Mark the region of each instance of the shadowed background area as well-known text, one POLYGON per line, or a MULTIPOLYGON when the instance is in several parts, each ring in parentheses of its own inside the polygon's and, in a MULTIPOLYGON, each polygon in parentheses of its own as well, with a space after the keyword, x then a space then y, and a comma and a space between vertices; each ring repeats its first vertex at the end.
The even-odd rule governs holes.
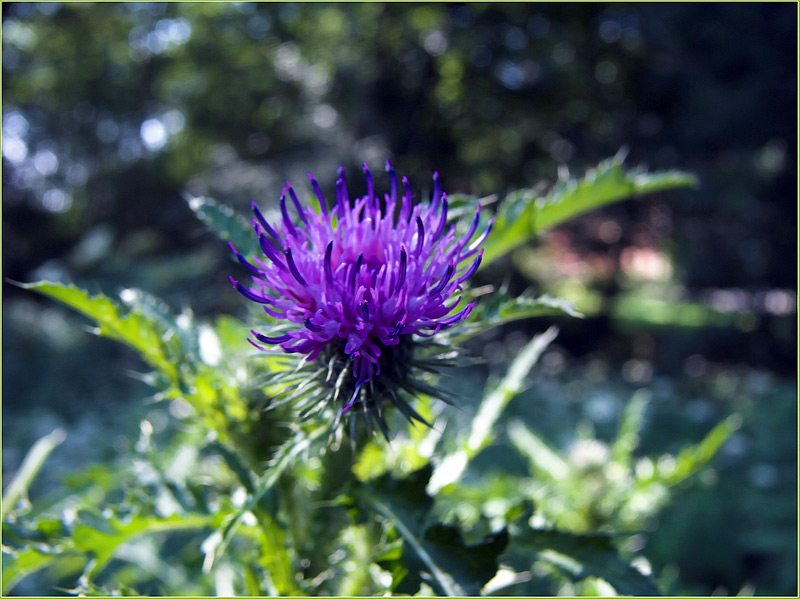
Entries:
MULTIPOLYGON (((84 333, 85 321, 63 308, 11 285, 11 281, 66 280, 112 295, 137 287, 202 316, 247 311, 226 278, 235 269, 230 254, 191 214, 182 194, 211 196, 245 214, 253 199, 267 212, 274 210, 285 178, 304 190, 308 170, 331 198, 337 165, 345 165, 353 191, 361 191, 360 163, 369 162, 381 190, 389 184, 381 168, 386 157, 425 195, 438 169, 445 190, 484 196, 555 180, 561 164, 578 174, 627 147, 627 164, 695 172, 701 186, 608 207, 555 230, 476 276, 477 284, 508 284, 513 294, 528 288, 568 299, 588 317, 559 323, 561 335, 542 358, 534 388, 514 409, 557 446, 567 444, 577 423, 590 423, 601 436, 611 433, 632 390, 645 386, 654 396, 642 449, 655 454, 701 436, 724 414, 740 409, 746 420, 715 461, 648 530, 646 554, 669 593, 796 593, 797 9, 795 3, 705 5, 506 4, 144 3, 76 4, 7 2, 2 5, 3 331, 3 471, 5 482, 34 440, 61 424, 69 435, 33 489, 43 493, 67 470, 115 455, 147 410, 149 389, 129 374, 143 369, 131 351, 84 333)), ((485 359, 481 375, 500 372, 541 323, 508 326, 470 349, 485 359)))

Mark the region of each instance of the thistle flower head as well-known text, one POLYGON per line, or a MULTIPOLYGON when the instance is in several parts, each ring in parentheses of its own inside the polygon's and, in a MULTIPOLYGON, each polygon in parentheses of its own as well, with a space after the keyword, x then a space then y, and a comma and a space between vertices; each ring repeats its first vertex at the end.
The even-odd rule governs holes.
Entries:
MULTIPOLYGON (((398 404, 392 381, 404 385, 411 368, 409 361, 414 339, 430 337, 465 320, 475 303, 461 305, 461 285, 478 269, 483 253, 481 246, 492 225, 475 238, 480 212, 479 205, 466 235, 456 236, 454 226, 448 224, 448 203, 435 172, 433 197, 429 202, 413 204, 410 183, 403 177, 401 190, 392 166, 386 162, 392 190, 381 198, 375 192, 372 177, 366 163, 363 167, 368 193, 351 201, 343 171, 339 166, 335 204, 329 209, 314 177, 308 176, 319 205, 303 207, 288 180, 280 196, 281 221, 275 226, 270 225, 253 202, 253 223, 263 254, 247 259, 231 245, 234 255, 251 273, 251 283, 248 287, 231 278, 232 285, 247 298, 263 305, 263 309, 278 321, 276 329, 267 333, 253 331, 250 343, 259 349, 278 346, 285 352, 303 354, 308 362, 322 361, 335 371, 327 375, 343 413, 355 405, 380 409, 382 394, 398 404), (290 205, 300 218, 294 221, 290 215, 290 205)), ((406 404, 400 407, 405 415, 422 420, 406 404)))

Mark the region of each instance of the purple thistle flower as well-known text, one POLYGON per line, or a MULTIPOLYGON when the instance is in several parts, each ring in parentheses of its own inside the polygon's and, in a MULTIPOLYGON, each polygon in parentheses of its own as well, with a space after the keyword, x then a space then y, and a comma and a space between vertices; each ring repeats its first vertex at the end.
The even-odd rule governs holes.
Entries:
POLYGON ((430 202, 413 205, 409 181, 403 176, 403 193, 399 194, 397 178, 389 161, 385 165, 391 180, 391 192, 380 199, 376 194, 368 165, 363 166, 368 194, 351 202, 341 166, 336 184, 336 203, 329 211, 316 180, 308 174, 319 207, 303 206, 288 181, 282 191, 280 203, 282 218, 277 227, 271 227, 253 202, 253 223, 263 253, 250 261, 230 245, 238 261, 250 271, 252 282, 248 287, 231 278, 232 285, 247 298, 263 305, 264 311, 279 321, 276 334, 253 333, 250 343, 261 350, 278 345, 284 352, 302 354, 310 362, 319 359, 338 366, 327 377, 328 382, 336 381, 334 400, 338 400, 344 388, 348 397, 341 397, 342 413, 359 404, 364 408, 377 408, 381 429, 385 431, 380 411, 380 395, 386 395, 407 417, 425 421, 399 398, 394 387, 409 387, 413 336, 430 337, 465 320, 475 303, 460 306, 462 284, 477 270, 484 252, 480 247, 491 229, 492 221, 483 233, 473 240, 479 223, 480 205, 466 234, 457 238, 454 226, 447 223, 447 196, 441 190, 438 173, 434 174, 434 193, 430 202), (290 218, 287 195, 299 216, 299 223, 290 218))

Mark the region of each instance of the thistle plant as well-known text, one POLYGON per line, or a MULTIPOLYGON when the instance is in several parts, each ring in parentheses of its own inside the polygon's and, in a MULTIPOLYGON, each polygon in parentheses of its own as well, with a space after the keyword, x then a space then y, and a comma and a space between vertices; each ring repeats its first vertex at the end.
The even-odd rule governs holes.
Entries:
MULTIPOLYGON (((483 256, 481 245, 490 232, 493 221, 478 235, 480 203, 476 208, 468 231, 457 237, 454 225, 448 223, 448 199, 435 172, 432 200, 414 205, 409 179, 402 177, 403 193, 399 193, 397 177, 391 163, 386 162, 392 190, 381 198, 376 194, 370 169, 363 163, 368 194, 350 201, 343 167, 339 167, 335 205, 329 210, 315 178, 308 174, 319 207, 303 206, 288 180, 280 195, 281 222, 273 229, 253 201, 253 225, 263 254, 248 259, 229 244, 238 261, 250 271, 252 282, 249 288, 231 277, 233 286, 248 299, 262 305, 265 312, 278 321, 267 334, 253 330, 249 342, 259 349, 277 345, 284 352, 300 355, 315 367, 302 369, 306 413, 317 413, 329 402, 337 407, 334 429, 343 413, 362 413, 370 429, 374 420, 388 441, 389 435, 384 415, 386 404, 395 405, 406 418, 428 424, 403 396, 433 389, 416 380, 418 370, 435 366, 447 356, 429 352, 424 361, 419 358, 420 345, 434 346, 423 341, 465 320, 475 305, 474 300, 460 309, 462 285, 477 271, 483 256), (296 225, 289 214, 287 195, 301 220, 296 225)), ((355 428, 355 419, 350 417, 351 429, 355 428)))
MULTIPOLYGON (((620 546, 626 534, 610 516, 601 530, 571 529, 572 523, 592 521, 580 514, 584 485, 570 483, 582 473, 562 477, 569 463, 519 422, 508 423, 504 411, 555 334, 553 329, 534 337, 516 356, 502 380, 459 404, 472 423, 445 436, 452 410, 434 414, 431 398, 452 399, 436 387, 436 371, 459 363, 453 356, 459 341, 519 319, 578 315, 568 302, 547 296, 510 297, 501 289, 482 297, 469 285, 472 274, 546 230, 598 206, 648 192, 693 184, 692 176, 679 172, 649 173, 625 170, 618 155, 579 179, 562 178, 544 194, 538 186, 509 193, 491 218, 477 197, 446 196, 435 173, 432 198, 414 202, 411 185, 387 164, 389 192, 380 196, 365 164, 366 195, 351 199, 340 167, 334 202, 328 203, 311 175, 311 202, 287 182, 280 196, 280 217, 272 224, 254 203, 252 227, 227 206, 207 198, 189 198, 189 208, 225 241, 250 279, 231 277, 233 287, 259 307, 262 325, 225 316, 199 323, 188 311, 178 315, 147 293, 128 289, 116 299, 72 286, 44 281, 23 285, 71 306, 97 323, 96 332, 134 348, 153 372, 144 377, 183 419, 170 438, 159 438, 145 420, 133 450, 98 478, 93 470, 63 498, 39 508, 24 500, 33 477, 64 434, 50 434, 35 445, 3 500, 3 591, 44 568, 47 584, 82 594, 363 595, 407 594, 474 595, 502 589, 504 594, 587 593, 658 594, 653 578, 634 567, 620 546), (530 461, 537 480, 548 481, 549 502, 541 501, 542 490, 501 467, 488 478, 470 463, 507 429, 515 450, 530 461), (170 563, 169 577, 153 573, 153 563, 170 563), (357 433, 358 422, 392 442, 357 433), (391 410, 408 420, 390 428, 391 410), (350 434, 349 448, 330 435, 350 434)), ((674 473, 603 479, 600 494, 617 506, 637 505, 637 519, 653 513, 666 502, 666 489, 704 465, 737 424, 728 418, 699 445, 678 454, 674 473)), ((640 410, 626 419, 612 454, 622 471, 629 472, 640 410)))

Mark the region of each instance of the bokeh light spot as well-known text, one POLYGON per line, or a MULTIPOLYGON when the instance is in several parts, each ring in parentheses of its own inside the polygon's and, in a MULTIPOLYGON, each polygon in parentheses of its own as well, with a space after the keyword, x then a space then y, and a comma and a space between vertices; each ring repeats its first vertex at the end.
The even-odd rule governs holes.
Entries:
POLYGON ((146 148, 151 151, 156 151, 160 150, 166 145, 167 139, 167 131, 164 125, 159 119, 152 118, 144 121, 140 128, 140 136, 146 148))

